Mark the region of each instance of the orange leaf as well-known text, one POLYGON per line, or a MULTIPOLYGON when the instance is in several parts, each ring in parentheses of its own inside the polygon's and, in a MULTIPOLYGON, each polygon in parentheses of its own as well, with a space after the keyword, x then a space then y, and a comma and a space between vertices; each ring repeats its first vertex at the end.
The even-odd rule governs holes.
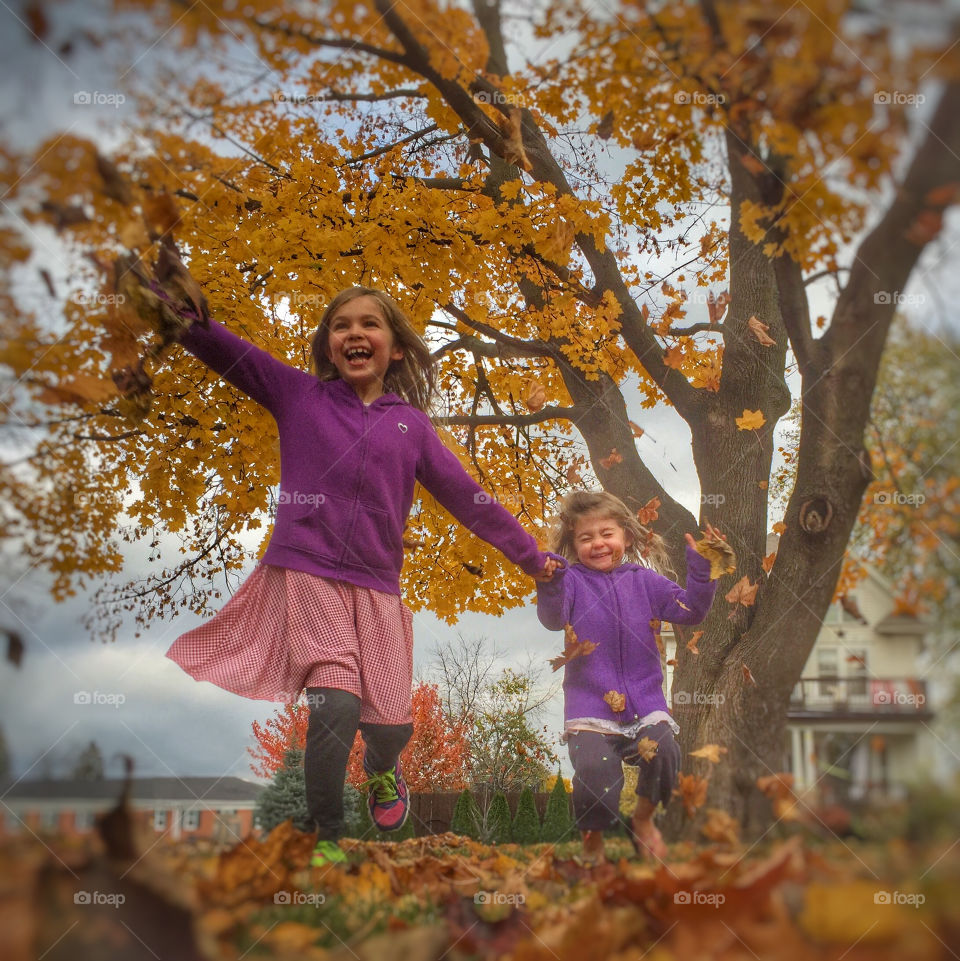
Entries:
POLYGON ((749 683, 753 686, 758 686, 756 681, 750 669, 744 664, 742 664, 742 671, 745 682, 749 683))
POLYGON ((766 422, 764 414, 759 410, 753 411, 744 408, 743 415, 735 420, 735 422, 739 430, 756 430, 763 426, 766 422))
POLYGON ((596 649, 597 644, 588 640, 580 641, 570 624, 564 626, 565 638, 565 644, 563 653, 549 661, 553 671, 558 670, 574 658, 592 653, 596 649))
POLYGON ((731 604, 741 604, 744 606, 752 606, 755 602, 757 592, 759 585, 759 581, 755 584, 751 583, 747 576, 743 576, 728 592, 724 598, 731 604))
POLYGON ((714 581, 725 574, 732 573, 736 570, 736 557, 732 547, 721 537, 705 536, 695 543, 696 552, 710 561, 710 579, 714 581))
POLYGON ((710 840, 720 843, 735 845, 739 844, 739 823, 727 812, 721 809, 712 808, 706 810, 707 817, 701 828, 701 833, 710 840))
POLYGON ((642 437, 644 433, 644 429, 632 421, 628 421, 630 427, 634 435, 638 440, 642 437))
POLYGON ((776 346, 776 341, 768 336, 769 326, 760 321, 755 316, 751 316, 748 322, 748 327, 760 344, 764 346, 776 346))
POLYGON ((779 521, 773 525, 772 530, 776 535, 781 535, 786 531, 786 525, 783 521, 779 521))
POLYGON ((774 564, 777 554, 776 550, 763 558, 762 563, 762 567, 765 573, 769 574, 774 564))
POLYGON ((940 210, 925 209, 920 211, 904 235, 907 241, 918 246, 923 246, 932 240, 939 234, 943 224, 943 214, 940 210))
POLYGON ((111 398, 115 398, 117 392, 113 383, 95 375, 85 374, 78 374, 69 379, 58 384, 44 387, 39 398, 42 402, 49 404, 64 403, 71 404, 102 403, 111 398))
POLYGON ((764 163, 754 155, 749 153, 745 153, 740 156, 740 161, 745 168, 753 175, 758 175, 762 173, 767 169, 764 163))
POLYGON ((657 741, 647 737, 643 737, 638 742, 636 747, 637 753, 641 759, 648 762, 653 760, 658 750, 659 745, 657 741))
POLYGON ((675 658, 671 658, 666 661, 667 666, 675 666, 677 665, 677 661, 675 658))
POLYGON ((950 182, 929 191, 924 198, 924 203, 931 206, 938 207, 944 207, 960 201, 960 183, 956 182, 950 182))
POLYGON ((567 480, 571 485, 576 486, 582 483, 582 478, 579 472, 578 466, 575 464, 570 464, 567 468, 565 474, 567 480))
POLYGON ((600 459, 600 463, 605 469, 610 470, 614 464, 621 463, 623 459, 616 448, 614 448, 607 457, 600 459))
POLYGON ((503 158, 508 164, 512 164, 528 172, 533 168, 525 151, 522 135, 522 114, 520 108, 512 107, 509 112, 506 125, 500 129, 504 137, 503 146, 503 158))
POLYGON ((720 755, 728 753, 726 748, 716 744, 707 744, 693 752, 689 752, 690 756, 705 759, 715 764, 720 762, 720 755))
POLYGON ((661 502, 658 497, 654 497, 638 510, 637 515, 638 519, 642 525, 647 526, 658 519, 658 512, 661 502))
POLYGON ((610 690, 604 694, 603 699, 611 708, 615 712, 622 712, 625 707, 625 695, 614 690, 610 690))
POLYGON ((690 818, 694 817, 697 809, 705 803, 708 785, 708 780, 692 774, 687 775, 681 774, 678 779, 678 787, 673 789, 673 795, 680 797, 686 814, 690 818))
POLYGON ((764 490, 768 490, 769 483, 766 479, 758 482, 759 489, 764 490))
POLYGON ((526 407, 532 412, 538 412, 545 406, 546 398, 546 393, 544 388, 538 381, 531 379, 526 393, 525 402, 526 407))
POLYGON ((686 645, 687 649, 693 654, 698 655, 700 652, 698 648, 698 643, 704 633, 702 629, 694 633, 686 645))

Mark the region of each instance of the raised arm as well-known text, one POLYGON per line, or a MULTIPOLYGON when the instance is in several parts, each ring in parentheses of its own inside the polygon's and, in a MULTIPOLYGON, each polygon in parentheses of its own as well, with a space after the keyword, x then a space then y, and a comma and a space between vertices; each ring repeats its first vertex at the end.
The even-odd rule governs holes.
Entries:
POLYGON ((658 574, 647 574, 654 580, 650 595, 654 616, 671 623, 690 625, 701 623, 710 610, 718 582, 710 580, 710 562, 702 556, 688 543, 686 547, 687 571, 686 587, 682 588, 675 582, 658 574))
POLYGON ((208 328, 195 322, 180 338, 180 342, 187 350, 233 385, 273 413, 285 386, 295 377, 308 376, 229 331, 221 324, 210 319, 208 328))
POLYGON ((472 532, 498 549, 510 560, 531 576, 540 574, 544 569, 548 556, 541 551, 532 535, 526 532, 514 516, 485 491, 465 470, 455 455, 445 447, 430 423, 426 421, 423 433, 424 437, 417 469, 417 479, 455 518, 472 532))
POLYGON ((543 626, 550 630, 562 630, 569 619, 565 606, 567 579, 567 570, 565 566, 556 568, 550 580, 537 580, 537 612, 538 618, 543 626))

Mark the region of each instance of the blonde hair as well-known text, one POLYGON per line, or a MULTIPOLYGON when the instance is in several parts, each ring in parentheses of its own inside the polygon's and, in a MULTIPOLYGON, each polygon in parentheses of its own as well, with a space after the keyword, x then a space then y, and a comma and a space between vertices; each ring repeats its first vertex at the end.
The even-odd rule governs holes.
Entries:
POLYGON ((435 387, 434 363, 428 348, 397 303, 389 295, 378 289, 360 286, 344 290, 335 296, 324 312, 311 341, 311 352, 316 375, 322 382, 339 379, 339 373, 328 357, 330 323, 336 311, 345 304, 361 296, 373 297, 379 303, 398 347, 403 350, 403 358, 391 362, 384 378, 384 391, 393 392, 415 407, 426 413, 430 406, 435 387))
POLYGON ((627 560, 650 567, 666 576, 674 576, 663 538, 646 527, 621 499, 605 491, 572 491, 562 498, 559 514, 555 518, 551 527, 549 539, 549 548, 572 563, 578 560, 574 542, 574 531, 578 521, 588 515, 596 515, 611 520, 623 529, 629 542, 626 547, 624 556, 627 560))

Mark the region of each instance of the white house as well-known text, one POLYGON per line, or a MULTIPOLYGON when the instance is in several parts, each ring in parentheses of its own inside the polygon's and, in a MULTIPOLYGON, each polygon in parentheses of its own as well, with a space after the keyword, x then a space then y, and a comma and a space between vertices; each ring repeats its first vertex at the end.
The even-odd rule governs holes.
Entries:
MULTIPOLYGON (((940 739, 930 726, 934 715, 929 699, 924 664, 924 642, 930 626, 915 617, 894 614, 894 591, 889 580, 869 568, 866 576, 842 602, 832 603, 790 702, 782 770, 793 773, 796 791, 815 793, 822 803, 901 797, 908 785, 935 774, 940 739)), ((667 658, 674 658, 675 638, 668 628, 663 633, 667 658)), ((669 699, 673 671, 668 664, 664 685, 669 699)))

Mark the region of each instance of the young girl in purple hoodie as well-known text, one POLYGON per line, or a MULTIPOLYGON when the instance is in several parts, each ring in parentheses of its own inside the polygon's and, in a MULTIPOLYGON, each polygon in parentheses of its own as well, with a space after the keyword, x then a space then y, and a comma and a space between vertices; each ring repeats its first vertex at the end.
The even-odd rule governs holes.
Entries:
POLYGON ((403 558, 402 534, 418 481, 465 526, 498 549, 530 575, 550 573, 556 566, 509 512, 486 495, 439 438, 426 412, 435 383, 429 351, 395 302, 380 290, 357 286, 337 295, 323 314, 311 345, 316 376, 290 366, 211 321, 207 327, 195 322, 180 338, 183 347, 272 413, 280 436, 281 475, 276 520, 268 548, 259 564, 215 618, 178 638, 167 654, 195 678, 252 698, 293 701, 305 688, 309 712, 305 757, 307 809, 319 837, 313 865, 346 860, 336 842, 343 823, 343 789, 348 758, 358 727, 364 740, 371 817, 380 830, 398 830, 408 815, 408 798, 398 757, 412 734, 412 615, 400 598, 399 576, 403 558))
MULTIPOLYGON (((568 561, 568 565, 539 580, 537 607, 540 622, 554 631, 571 626, 579 642, 593 642, 595 650, 567 661, 564 677, 564 736, 574 769, 573 794, 575 821, 582 834, 585 857, 603 860, 603 832, 619 825, 619 799, 624 780, 622 763, 638 766, 637 805, 630 826, 634 848, 662 860, 667 847, 652 820, 658 803, 668 804, 680 767, 680 751, 674 735, 680 731, 668 710, 662 688, 663 674, 651 620, 690 625, 700 623, 710 609, 717 584, 710 580, 710 562, 698 553, 692 535, 686 533, 687 589, 645 565, 644 560, 668 569, 662 539, 647 529, 620 499, 608 493, 579 491, 565 496, 552 532, 551 549, 568 561), (651 742, 657 747, 650 757, 651 742)), ((708 524, 707 535, 717 535, 708 524)))

